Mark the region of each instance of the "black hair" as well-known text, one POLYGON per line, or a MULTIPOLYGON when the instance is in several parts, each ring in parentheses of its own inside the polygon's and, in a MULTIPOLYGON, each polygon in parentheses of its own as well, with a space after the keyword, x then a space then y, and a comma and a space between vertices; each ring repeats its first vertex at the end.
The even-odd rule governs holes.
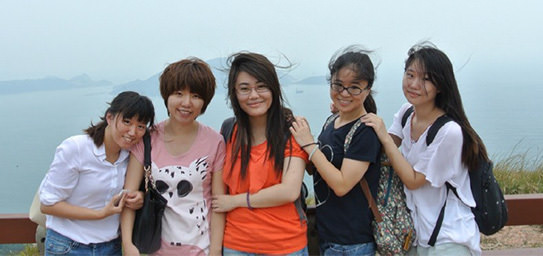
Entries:
POLYGON ((241 108, 237 99, 235 87, 238 76, 240 72, 245 72, 254 77, 259 81, 264 83, 270 89, 272 96, 272 102, 267 114, 266 134, 268 158, 274 160, 274 168, 278 176, 282 173, 285 155, 285 148, 288 140, 290 150, 292 150, 292 141, 289 139, 291 134, 289 128, 293 120, 293 116, 292 111, 284 106, 284 101, 278 77, 274 65, 264 56, 260 54, 248 52, 242 52, 231 55, 228 60, 230 68, 228 80, 228 96, 237 121, 237 126, 236 141, 232 145, 232 168, 239 154, 241 154, 241 176, 245 179, 249 161, 252 143, 251 136, 251 127, 249 121, 249 116, 241 108))
POLYGON ((405 63, 405 71, 411 65, 415 63, 419 65, 419 67, 434 85, 438 92, 435 98, 435 106, 442 110, 462 128, 463 137, 462 162, 469 170, 473 170, 478 167, 480 159, 488 161, 488 156, 486 148, 481 139, 472 127, 465 113, 453 69, 453 65, 445 53, 438 49, 429 42, 423 42, 412 47, 408 52, 408 57, 405 63))
MULTIPOLYGON (((367 89, 370 90, 375 79, 375 69, 369 55, 372 51, 365 50, 360 46, 356 45, 352 45, 342 49, 341 49, 334 54, 330 60, 328 66, 330 72, 328 79, 329 83, 333 78, 342 68, 346 67, 353 71, 356 75, 356 80, 363 80, 368 82, 367 89)), ((363 104, 366 111, 370 113, 377 113, 377 107, 372 95, 374 91, 370 91, 363 104)))
POLYGON ((101 121, 96 124, 91 123, 89 127, 83 130, 93 139, 95 145, 98 147, 102 145, 104 141, 105 129, 108 125, 106 119, 108 113, 114 116, 119 116, 122 118, 126 118, 130 119, 137 116, 139 122, 148 123, 149 128, 154 126, 154 118, 155 114, 152 102, 149 98, 132 91, 125 91, 118 94, 109 105, 110 105, 101 118, 100 116, 101 121))

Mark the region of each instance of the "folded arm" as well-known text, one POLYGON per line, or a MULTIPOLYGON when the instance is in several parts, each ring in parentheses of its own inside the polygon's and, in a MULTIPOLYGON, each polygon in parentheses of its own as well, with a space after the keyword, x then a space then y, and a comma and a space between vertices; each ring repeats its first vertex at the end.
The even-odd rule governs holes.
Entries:
POLYGON ((285 157, 283 172, 281 182, 272 186, 263 189, 247 197, 247 193, 243 193, 234 195, 223 195, 214 196, 213 201, 213 205, 214 211, 222 212, 226 212, 239 207, 249 207, 249 203, 252 208, 262 208, 278 206, 291 202, 293 202, 299 197, 305 168, 305 162, 302 158, 296 157, 285 157))

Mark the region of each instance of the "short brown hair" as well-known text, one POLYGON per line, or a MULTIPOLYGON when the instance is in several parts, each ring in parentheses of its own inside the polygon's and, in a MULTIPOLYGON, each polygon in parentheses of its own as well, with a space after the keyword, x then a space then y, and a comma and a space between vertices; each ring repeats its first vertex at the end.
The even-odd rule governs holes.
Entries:
POLYGON ((191 93, 196 93, 205 101, 200 114, 203 114, 214 95, 216 86, 215 78, 208 64, 196 57, 191 57, 168 65, 160 76, 160 92, 167 109, 167 98, 176 91, 183 90, 188 87, 191 93))

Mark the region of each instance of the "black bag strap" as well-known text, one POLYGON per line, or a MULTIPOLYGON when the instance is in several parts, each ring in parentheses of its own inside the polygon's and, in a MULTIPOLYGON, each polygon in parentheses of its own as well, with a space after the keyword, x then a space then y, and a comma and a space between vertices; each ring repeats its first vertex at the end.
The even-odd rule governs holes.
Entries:
MULTIPOLYGON (((150 132, 151 131, 147 130, 143 137, 144 151, 144 177, 145 177, 143 185, 145 190, 143 191, 147 192, 151 181, 151 141, 150 132)), ((140 190, 142 190, 141 187, 140 185, 140 190)))
MULTIPOLYGON (((379 223, 383 221, 377 205, 376 201, 372 195, 367 181, 363 176, 359 183, 362 191, 368 202, 368 205, 374 216, 375 221, 379 223)), ((350 144, 355 132, 362 123, 361 119, 358 119, 353 125, 346 136, 344 143, 344 153, 346 153, 348 148, 349 148, 350 144)), ((333 116, 328 118, 325 126, 330 123, 337 118, 337 114, 333 116)))
POLYGON ((150 132, 148 131, 147 130, 143 137, 144 147, 144 169, 149 168, 150 168, 151 164, 151 156, 150 152, 151 152, 150 132))

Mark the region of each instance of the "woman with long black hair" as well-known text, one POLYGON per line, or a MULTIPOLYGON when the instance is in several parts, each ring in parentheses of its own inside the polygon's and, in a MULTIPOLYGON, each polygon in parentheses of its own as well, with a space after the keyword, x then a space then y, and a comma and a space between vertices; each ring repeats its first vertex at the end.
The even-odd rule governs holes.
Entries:
POLYGON ((488 160, 486 149, 480 138, 471 126, 464 111, 452 65, 445 53, 428 43, 417 44, 409 50, 403 78, 403 92, 407 101, 394 116, 393 124, 387 131, 382 119, 374 115, 368 115, 362 118, 366 125, 374 128, 395 171, 405 185, 406 202, 411 212, 417 234, 417 239, 409 254, 424 255, 481 255, 479 230, 470 208, 476 206, 471 192, 468 169, 475 169, 481 159, 488 160), (445 114, 454 121, 445 123, 438 131, 430 145, 426 141, 429 129, 436 120, 445 114), (441 209, 446 201, 446 205, 443 222, 433 247, 429 243, 441 209), (447 193, 447 182, 458 191, 458 197, 453 193, 447 193), (413 111, 408 117, 404 126, 401 120, 410 107, 413 111))

